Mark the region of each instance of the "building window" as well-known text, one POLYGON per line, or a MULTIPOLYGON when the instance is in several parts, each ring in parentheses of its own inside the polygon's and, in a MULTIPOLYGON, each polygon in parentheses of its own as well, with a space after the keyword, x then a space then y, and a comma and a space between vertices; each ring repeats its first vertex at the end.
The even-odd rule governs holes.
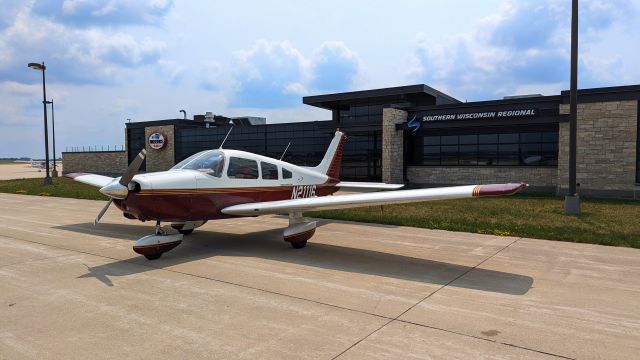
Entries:
POLYGON ((558 132, 510 132, 504 133, 449 135, 424 136, 423 147, 422 165, 429 166, 557 166, 558 152, 558 132))

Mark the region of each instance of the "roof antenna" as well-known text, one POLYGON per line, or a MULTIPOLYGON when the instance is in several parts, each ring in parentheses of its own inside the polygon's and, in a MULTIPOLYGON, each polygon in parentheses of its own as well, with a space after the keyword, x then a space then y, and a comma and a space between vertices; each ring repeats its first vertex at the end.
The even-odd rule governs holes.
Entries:
POLYGON ((222 149, 223 144, 225 143, 228 137, 233 129, 233 125, 229 130, 225 137, 220 145, 219 149, 222 149))
POLYGON ((284 151, 279 159, 280 160, 282 160, 288 149, 291 144, 292 141, 290 141, 284 151))

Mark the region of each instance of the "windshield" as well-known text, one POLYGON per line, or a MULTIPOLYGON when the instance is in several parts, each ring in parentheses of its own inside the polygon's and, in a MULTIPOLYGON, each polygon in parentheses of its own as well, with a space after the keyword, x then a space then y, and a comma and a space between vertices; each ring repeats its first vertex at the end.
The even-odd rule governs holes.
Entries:
POLYGON ((224 153, 216 150, 210 150, 194 154, 173 167, 172 170, 179 169, 188 169, 201 171, 216 177, 220 177, 224 167, 224 153))
POLYGON ((184 166, 198 157, 202 155, 208 151, 203 151, 192 155, 186 158, 177 164, 173 166, 170 170, 174 170, 183 168, 184 166))

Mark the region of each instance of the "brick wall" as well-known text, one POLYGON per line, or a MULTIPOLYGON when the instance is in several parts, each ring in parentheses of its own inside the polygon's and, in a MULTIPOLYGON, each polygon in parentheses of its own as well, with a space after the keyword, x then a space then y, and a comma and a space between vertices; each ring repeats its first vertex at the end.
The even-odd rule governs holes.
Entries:
POLYGON ((404 183, 403 165, 404 157, 404 134, 402 130, 396 130, 395 124, 406 122, 407 118, 407 112, 403 110, 391 108, 383 108, 382 131, 382 181, 386 183, 391 183, 400 184, 404 183))
MULTIPOLYGON (((638 101, 616 101, 582 104, 578 104, 577 125, 577 167, 576 178, 580 186, 578 190, 580 194, 595 196, 605 196, 633 198, 635 187, 638 105, 638 101)), ((565 195, 568 184, 569 148, 569 123, 561 123, 559 128, 558 195, 565 195)), ((569 111, 569 104, 560 106, 560 113, 566 115, 569 111)))
POLYGON ((146 172, 165 171, 172 167, 175 163, 175 152, 174 129, 174 125, 169 125, 167 126, 157 126, 145 128, 145 139, 148 139, 150 135, 156 132, 159 132, 165 135, 166 143, 162 149, 157 150, 150 147, 147 140, 145 148, 147 152, 146 165, 146 172))
POLYGON ((557 169, 553 167, 454 167, 436 167, 410 166, 407 170, 407 176, 410 183, 414 185, 423 186, 436 186, 459 185, 518 182, 527 182, 531 187, 531 191, 554 193, 556 185, 557 169))
POLYGON ((63 174, 78 172, 92 173, 110 176, 119 176, 123 174, 127 167, 127 157, 125 151, 107 151, 103 152, 62 152, 63 170, 63 174))

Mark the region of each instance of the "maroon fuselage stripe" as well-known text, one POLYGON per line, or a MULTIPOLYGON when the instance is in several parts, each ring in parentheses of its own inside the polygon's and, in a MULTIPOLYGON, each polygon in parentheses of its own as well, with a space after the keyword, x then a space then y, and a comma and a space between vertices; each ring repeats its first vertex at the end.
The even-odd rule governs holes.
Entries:
MULTIPOLYGON (((277 187, 213 189, 194 189, 144 190, 138 193, 131 192, 125 200, 114 200, 114 204, 124 213, 144 221, 154 220, 167 221, 185 221, 208 220, 236 217, 232 215, 223 214, 221 210, 227 207, 245 203, 287 200, 292 198, 293 186, 281 186, 277 187)), ((324 196, 332 194, 339 189, 332 183, 316 185, 315 196, 324 196)))

